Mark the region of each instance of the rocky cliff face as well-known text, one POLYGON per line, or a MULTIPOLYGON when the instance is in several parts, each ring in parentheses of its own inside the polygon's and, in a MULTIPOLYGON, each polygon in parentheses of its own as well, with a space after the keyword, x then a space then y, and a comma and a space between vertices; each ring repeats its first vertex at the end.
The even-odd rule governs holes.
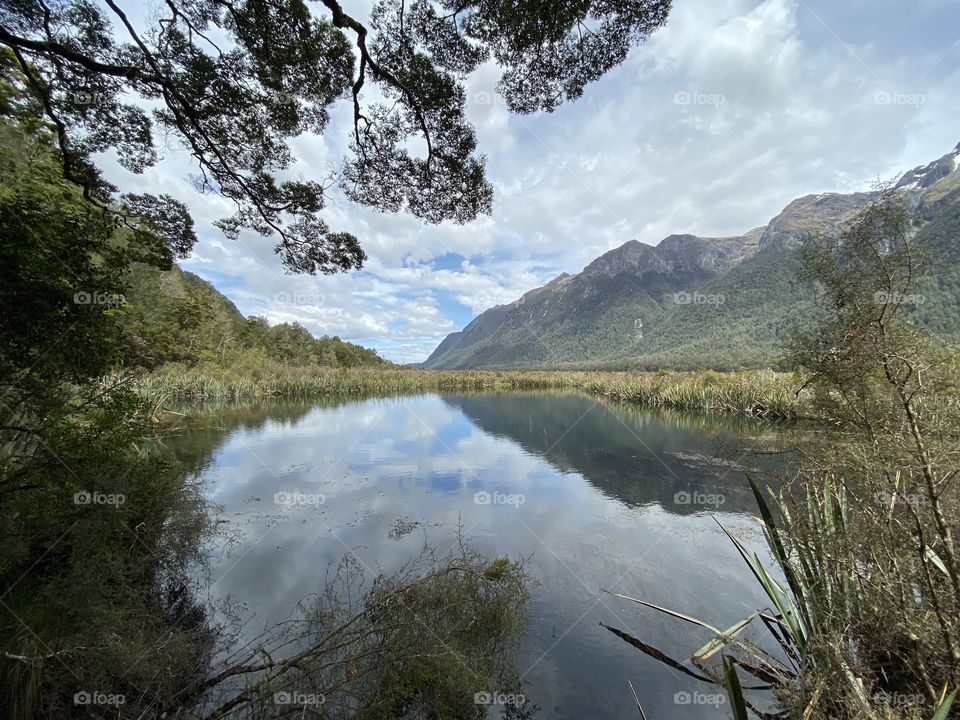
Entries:
POLYGON ((703 238, 687 234, 674 234, 665 238, 655 247, 633 240, 599 257, 584 269, 583 275, 603 274, 611 276, 621 272, 632 272, 638 274, 649 272, 668 273, 699 272, 720 273, 757 251, 758 239, 754 236, 741 236, 725 238, 703 238))
POLYGON ((800 243, 807 234, 814 233, 835 234, 842 226, 850 221, 863 206, 877 197, 877 193, 861 193, 847 194, 825 193, 817 195, 808 195, 792 201, 764 228, 759 241, 759 248, 765 248, 773 244, 783 244, 787 246, 794 246, 800 243))
MULTIPOLYGON (((577 275, 563 274, 510 304, 497 306, 480 314, 460 332, 449 335, 424 363, 424 367, 447 368, 540 366, 553 367, 654 367, 676 363, 667 360, 684 353, 692 366, 744 366, 773 364, 788 330, 803 320, 813 298, 797 279, 799 245, 810 233, 836 234, 878 193, 868 192, 847 194, 829 193, 805 196, 794 200, 766 225, 733 237, 715 238, 681 234, 670 235, 654 246, 632 240, 598 257, 577 275)), ((960 221, 960 144, 952 153, 903 175, 896 186, 923 219, 938 227, 940 241, 960 221)))

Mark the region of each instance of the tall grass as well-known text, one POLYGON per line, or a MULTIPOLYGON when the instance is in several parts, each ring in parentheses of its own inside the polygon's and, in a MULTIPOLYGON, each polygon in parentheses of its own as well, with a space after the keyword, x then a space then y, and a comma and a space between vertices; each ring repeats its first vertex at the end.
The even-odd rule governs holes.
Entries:
MULTIPOLYGON (((734 719, 745 720, 752 715, 763 720, 815 719, 848 720, 947 720, 957 696, 956 688, 934 688, 924 701, 914 700, 905 707, 892 707, 881 681, 889 682, 882 668, 854 667, 848 658, 857 656, 854 640, 837 634, 830 620, 840 606, 844 615, 853 616, 861 600, 853 575, 864 570, 846 562, 838 562, 832 548, 844 544, 851 529, 851 508, 844 485, 827 475, 821 487, 805 487, 805 513, 809 522, 819 529, 822 546, 815 547, 791 542, 788 530, 789 518, 797 512, 783 497, 774 497, 776 505, 771 508, 757 484, 747 476, 758 507, 765 537, 777 566, 771 570, 722 524, 722 528, 768 597, 770 608, 758 609, 725 630, 684 613, 612 591, 614 596, 710 631, 711 639, 688 658, 678 660, 620 629, 601 623, 607 630, 654 659, 686 675, 725 688, 734 719), (771 690, 779 705, 772 712, 756 708, 745 696, 743 690, 771 690), (772 637, 776 651, 765 650, 756 640, 742 639, 747 629, 761 624, 772 637)), ((893 687, 904 698, 924 698, 912 688, 893 687)), ((640 700, 634 696, 643 718, 640 700)))
POLYGON ((721 373, 712 371, 639 373, 612 372, 488 371, 475 370, 445 371, 409 369, 337 369, 271 366, 241 372, 216 366, 193 368, 166 366, 160 370, 137 377, 133 384, 141 396, 155 403, 171 400, 236 400, 270 397, 305 398, 347 394, 376 395, 395 395, 451 391, 561 390, 575 391, 651 407, 736 413, 775 419, 794 419, 801 414, 792 376, 767 370, 721 373))

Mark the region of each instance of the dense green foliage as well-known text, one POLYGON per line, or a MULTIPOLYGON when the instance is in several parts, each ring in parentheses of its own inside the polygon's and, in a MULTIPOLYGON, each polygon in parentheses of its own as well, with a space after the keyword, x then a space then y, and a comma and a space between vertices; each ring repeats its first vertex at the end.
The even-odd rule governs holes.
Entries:
MULTIPOLYGON (((96 691, 130 698, 130 708, 163 708, 166 699, 187 687, 210 662, 215 636, 187 584, 188 568, 202 560, 203 540, 213 528, 206 502, 195 485, 184 480, 183 469, 146 450, 144 439, 156 431, 144 404, 123 389, 85 386, 70 395, 60 387, 72 408, 52 407, 58 413, 50 418, 31 418, 29 433, 4 431, 0 564, 3 604, 0 614, 0 672, 4 677, 0 714, 9 718, 82 717, 87 708, 76 701, 75 694, 96 691)), ((198 693, 187 691, 179 702, 189 705, 198 693)))
POLYGON ((930 219, 917 233, 914 243, 916 247, 923 250, 929 256, 927 267, 935 270, 916 280, 915 293, 923 296, 924 302, 918 307, 904 307, 915 324, 938 334, 960 339, 960 268, 960 181, 945 186, 943 195, 937 197, 930 208, 920 208, 928 214, 930 219))
POLYGON ((77 379, 101 372, 119 357, 115 333, 110 332, 108 317, 117 305, 122 287, 119 278, 126 260, 124 251, 114 243, 114 226, 81 198, 77 190, 63 180, 57 163, 48 150, 49 137, 18 124, 4 122, 0 124, 0 140, 3 150, 0 160, 0 301, 6 310, 0 317, 0 372, 5 380, 20 387, 36 378, 77 379))
POLYGON ((177 467, 143 449, 154 428, 147 405, 126 388, 92 381, 123 361, 123 341, 117 322, 127 267, 153 253, 157 265, 169 258, 156 238, 144 242, 143 231, 120 226, 83 198, 80 190, 66 181, 51 148, 53 139, 26 104, 16 104, 10 77, 5 75, 0 104, 8 111, 0 120, 0 269, 4 276, 0 288, 0 500, 0 583, 3 599, 0 633, 5 691, 0 702, 3 717, 70 717, 82 712, 72 693, 113 686, 115 692, 161 698, 208 661, 211 637, 184 584, 184 566, 197 556, 200 538, 209 526, 205 505, 177 467), (161 648, 156 660, 170 672, 158 673, 154 663, 139 664, 137 659, 161 648))

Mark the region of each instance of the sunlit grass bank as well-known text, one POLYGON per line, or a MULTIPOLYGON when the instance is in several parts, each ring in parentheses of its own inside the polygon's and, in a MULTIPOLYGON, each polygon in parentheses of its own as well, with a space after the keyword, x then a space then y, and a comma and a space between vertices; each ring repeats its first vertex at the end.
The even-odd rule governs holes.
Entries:
POLYGON ((606 372, 492 371, 441 371, 410 369, 329 369, 274 366, 240 372, 217 367, 189 368, 168 366, 136 379, 136 388, 141 395, 155 403, 170 400, 235 400, 270 397, 306 398, 340 394, 384 395, 408 394, 435 391, 571 390, 652 407, 737 413, 779 419, 792 419, 802 414, 795 395, 797 380, 793 375, 766 370, 723 373, 711 371, 642 373, 606 372))

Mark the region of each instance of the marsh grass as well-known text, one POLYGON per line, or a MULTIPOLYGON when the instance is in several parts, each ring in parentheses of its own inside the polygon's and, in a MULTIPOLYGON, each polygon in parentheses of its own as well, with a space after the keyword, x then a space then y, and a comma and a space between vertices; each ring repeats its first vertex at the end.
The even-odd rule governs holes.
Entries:
POLYGON ((798 384, 792 375, 766 370, 723 373, 712 371, 639 373, 609 372, 485 371, 478 370, 441 371, 406 368, 390 369, 330 369, 274 365, 240 372, 212 365, 192 368, 168 364, 157 371, 137 377, 133 385, 141 397, 157 405, 170 401, 214 401, 265 398, 312 398, 345 394, 389 396, 433 392, 478 391, 567 390, 650 407, 735 413, 773 419, 795 419, 803 414, 795 390, 798 384))

